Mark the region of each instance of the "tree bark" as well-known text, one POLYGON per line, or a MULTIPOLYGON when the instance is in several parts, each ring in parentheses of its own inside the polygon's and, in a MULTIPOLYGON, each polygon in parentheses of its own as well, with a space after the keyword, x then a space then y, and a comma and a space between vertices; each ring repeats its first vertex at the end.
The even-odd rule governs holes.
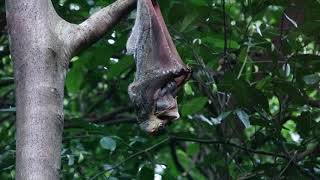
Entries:
POLYGON ((60 159, 60 155, 64 120, 63 110, 64 84, 69 62, 73 55, 96 41, 120 19, 123 15, 128 13, 132 8, 136 0, 119 0, 98 12, 86 21, 79 25, 69 23, 60 18, 56 13, 50 0, 6 0, 6 7, 11 55, 13 60, 14 70, 16 105, 16 179, 21 180, 38 179, 44 180, 59 179, 60 159))

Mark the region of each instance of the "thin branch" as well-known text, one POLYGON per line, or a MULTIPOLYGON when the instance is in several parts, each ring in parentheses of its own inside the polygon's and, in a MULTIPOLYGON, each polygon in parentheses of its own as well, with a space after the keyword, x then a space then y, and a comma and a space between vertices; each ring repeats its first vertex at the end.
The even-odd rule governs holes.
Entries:
POLYGON ((296 155, 298 156, 296 158, 295 161, 298 162, 304 159, 308 156, 312 155, 316 157, 319 155, 320 151, 320 145, 318 144, 316 145, 312 148, 308 148, 304 151, 296 155))
MULTIPOLYGON (((130 106, 126 107, 123 107, 115 110, 100 117, 95 119, 91 119, 88 121, 95 123, 107 123, 113 120, 118 119, 122 119, 120 118, 115 118, 119 115, 123 113, 128 112, 132 110, 132 107, 130 106)), ((125 119, 129 119, 129 121, 135 122, 135 118, 134 117, 130 117, 125 119)))
POLYGON ((293 164, 300 172, 308 177, 313 180, 319 180, 319 178, 312 173, 311 174, 310 170, 306 170, 306 169, 293 162, 293 164))
POLYGON ((227 54, 227 32, 226 17, 225 0, 222 0, 222 5, 223 17, 224 37, 224 56, 228 55, 227 54))
POLYGON ((113 94, 113 92, 112 91, 109 91, 105 92, 101 95, 99 95, 99 100, 98 100, 95 102, 93 102, 85 113, 85 114, 89 114, 91 113, 98 108, 105 102, 111 98, 113 94))
POLYGON ((124 163, 136 157, 149 152, 168 142, 170 139, 168 138, 166 138, 164 139, 158 143, 153 145, 148 148, 147 148, 144 150, 138 152, 134 154, 133 154, 125 159, 114 166, 101 172, 97 174, 91 178, 89 179, 92 180, 93 180, 100 176, 106 172, 111 171, 111 170, 116 169, 122 165, 124 163))
POLYGON ((137 117, 124 117, 122 118, 121 117, 117 118, 109 119, 110 118, 99 119, 99 121, 93 122, 97 124, 112 125, 127 123, 131 124, 132 123, 136 123, 138 122, 136 118, 137 117))
MULTIPOLYGON (((148 152, 152 151, 169 142, 173 143, 176 141, 186 141, 199 143, 208 144, 219 144, 234 147, 244 151, 246 151, 250 153, 263 155, 277 157, 285 159, 289 161, 288 165, 289 164, 292 163, 299 168, 301 168, 294 163, 295 158, 296 160, 296 155, 292 158, 287 157, 284 155, 272 153, 271 152, 259 151, 251 149, 246 148, 233 143, 228 142, 204 139, 191 138, 185 137, 180 137, 172 135, 168 136, 170 137, 164 139, 158 143, 153 145, 146 149, 133 154, 120 162, 114 166, 108 169, 102 171, 97 174, 90 179, 92 180, 97 178, 106 172, 119 168, 121 165, 130 160, 143 154, 150 153, 148 152)), ((313 179, 314 179, 313 175, 305 172, 302 172, 313 179)), ((173 153, 173 158, 175 162, 177 162, 175 159, 177 158, 173 153)), ((172 149, 172 143, 171 146, 171 151, 176 149, 172 149)), ((186 170, 182 169, 183 173, 184 172, 186 170)), ((284 170, 288 168, 286 167, 285 166, 284 170)), ((180 167, 182 167, 180 163, 180 167)))
MULTIPOLYGON (((130 124, 137 123, 137 119, 134 117, 121 117, 117 118, 119 117, 115 118, 109 119, 104 119, 101 121, 95 123, 97 124, 101 124, 110 126, 113 125, 123 124, 125 123, 130 124)), ((64 129, 77 128, 78 128, 82 129, 83 127, 76 124, 76 122, 74 123, 70 120, 66 119, 64 125, 64 129)), ((89 119, 88 121, 90 121, 89 119)))
POLYGON ((263 155, 277 157, 285 159, 287 159, 287 157, 283 155, 279 154, 271 153, 272 152, 260 151, 251 149, 243 147, 233 143, 221 141, 212 140, 208 139, 201 139, 191 138, 183 137, 171 136, 171 138, 175 139, 177 141, 185 141, 196 142, 206 144, 220 144, 229 146, 234 147, 240 149, 244 151, 250 152, 250 153, 263 155))
MULTIPOLYGON (((95 13, 86 20, 79 25, 71 24, 70 23, 68 28, 58 27, 58 29, 63 29, 60 34, 60 38, 65 41, 68 40, 70 41, 66 43, 68 49, 67 53, 71 56, 73 56, 77 53, 89 46, 98 40, 120 20, 124 16, 128 14, 135 6, 137 0, 117 0, 117 1, 102 9, 95 13)), ((65 25, 65 23, 61 25, 65 25)))
POLYGON ((283 175, 290 165, 294 160, 295 159, 297 154, 295 153, 293 157, 292 155, 292 157, 287 164, 283 169, 278 176, 277 180, 278 179, 281 179, 282 174, 283 175))

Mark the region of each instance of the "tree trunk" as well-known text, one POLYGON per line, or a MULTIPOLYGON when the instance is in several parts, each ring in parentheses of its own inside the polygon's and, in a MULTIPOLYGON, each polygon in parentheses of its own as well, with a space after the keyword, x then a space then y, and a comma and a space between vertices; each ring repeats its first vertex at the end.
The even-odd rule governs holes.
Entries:
POLYGON ((60 155, 63 127, 63 109, 64 83, 69 61, 75 53, 91 44, 97 40, 114 24, 119 20, 121 16, 130 10, 136 0, 119 0, 109 7, 103 9, 91 18, 83 23, 85 25, 78 25, 67 23, 57 15, 52 6, 51 0, 6 0, 6 6, 11 54, 13 60, 16 98, 16 179, 21 179, 25 180, 34 179, 44 180, 59 179, 60 159, 60 155))
POLYGON ((16 99, 16 120, 16 179, 58 179, 59 177, 61 143, 63 127, 63 93, 65 76, 67 68, 68 57, 63 56, 60 48, 62 44, 54 35, 51 30, 53 26, 54 19, 49 19, 50 12, 43 10, 50 8, 49 1, 45 0, 8 0, 6 3, 8 16, 9 36, 11 44, 11 54, 13 59, 15 74, 14 72, 16 99))

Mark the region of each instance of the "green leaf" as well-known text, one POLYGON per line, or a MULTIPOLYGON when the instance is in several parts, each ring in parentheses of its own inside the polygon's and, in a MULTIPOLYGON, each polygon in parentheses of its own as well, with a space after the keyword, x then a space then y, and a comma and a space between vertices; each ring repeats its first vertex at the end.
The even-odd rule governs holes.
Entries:
POLYGON ((206 104, 207 102, 207 97, 199 97, 195 98, 189 101, 182 106, 182 114, 185 115, 193 114, 198 112, 202 110, 206 104))
POLYGON ((117 145, 115 140, 109 137, 103 137, 100 141, 100 146, 101 144, 102 148, 112 151, 113 151, 115 150, 117 145))
POLYGON ((118 178, 114 177, 109 177, 108 180, 118 180, 118 178))
POLYGON ((247 82, 242 79, 237 79, 234 74, 230 73, 226 73, 223 78, 219 85, 219 90, 233 93, 233 94, 237 101, 238 106, 247 108, 251 110, 252 109, 253 110, 258 108, 259 109, 261 108, 267 110, 269 106, 268 105, 267 99, 262 91, 257 89, 252 86, 250 86, 247 82))
POLYGON ((299 116, 295 122, 297 125, 297 131, 299 135, 301 135, 303 139, 306 138, 308 138, 312 133, 313 132, 309 130, 313 128, 313 127, 317 127, 317 122, 313 120, 315 119, 320 116, 318 115, 320 114, 307 112, 302 112, 300 116, 299 116))
POLYGON ((182 32, 186 30, 191 23, 192 25, 192 23, 198 16, 198 14, 196 13, 190 13, 188 14, 187 14, 182 22, 180 30, 180 32, 182 32))
POLYGON ((197 6, 207 6, 207 4, 205 0, 190 0, 192 4, 193 4, 197 6))
POLYGON ((205 180, 206 178, 199 172, 189 155, 185 152, 181 150, 177 150, 177 155, 179 160, 181 164, 185 169, 193 178, 194 179, 201 180, 205 180))
POLYGON ((77 163, 81 163, 84 159, 84 157, 83 153, 80 153, 77 163))
POLYGON ((320 80, 320 74, 318 73, 309 75, 303 77, 304 82, 309 85, 312 85, 318 83, 320 80))
POLYGON ((110 69, 108 71, 108 78, 112 78, 120 76, 121 74, 131 66, 132 66, 134 62, 133 59, 128 56, 126 56, 122 58, 116 63, 111 65, 110 69))
POLYGON ((76 60, 78 61, 74 62, 73 66, 67 75, 66 83, 66 87, 68 91, 68 92, 73 93, 77 93, 80 88, 84 80, 85 74, 84 76, 85 72, 83 66, 83 64, 84 62, 80 60, 76 60))
MULTIPOLYGON (((214 37, 210 36, 209 36, 202 38, 202 41, 208 44, 217 48, 222 48, 220 49, 224 48, 224 38, 219 36, 214 37)), ((232 49, 236 49, 240 47, 238 43, 237 42, 232 40, 228 40, 227 45, 228 47, 232 49)))
POLYGON ((68 165, 70 166, 74 165, 74 161, 75 161, 74 155, 67 155, 68 161, 68 165))
POLYGON ((279 79, 274 79, 273 82, 273 87, 272 87, 274 91, 282 94, 289 95, 292 99, 291 98, 292 102, 294 102, 300 104, 304 104, 306 99, 305 99, 303 94, 299 87, 295 86, 295 84, 291 82, 284 81, 279 79))
POLYGON ((184 92, 188 95, 193 95, 194 93, 194 92, 190 84, 191 83, 186 83, 184 86, 184 92))
POLYGON ((187 153, 179 149, 177 151, 178 160, 179 159, 181 164, 185 169, 187 171, 191 170, 195 165, 193 164, 191 159, 188 156, 188 154, 185 154, 187 153))
POLYGON ((187 153, 187 154, 191 155, 195 155, 200 151, 200 147, 199 143, 189 143, 188 146, 187 151, 186 149, 187 153))
POLYGON ((246 129, 247 128, 250 127, 249 115, 244 111, 239 109, 238 108, 235 112, 238 117, 244 125, 246 129))
MULTIPOLYGON (((166 170, 162 176, 162 180, 169 180, 176 179, 173 174, 170 174, 172 173, 168 170, 166 170)), ((172 167, 171 169, 173 169, 172 167)))

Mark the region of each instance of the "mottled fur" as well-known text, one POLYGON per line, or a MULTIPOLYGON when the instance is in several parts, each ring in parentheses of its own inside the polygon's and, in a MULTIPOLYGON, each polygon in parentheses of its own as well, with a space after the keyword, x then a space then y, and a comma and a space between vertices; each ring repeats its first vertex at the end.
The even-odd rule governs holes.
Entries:
POLYGON ((169 120, 179 117, 177 107, 173 107, 176 103, 175 94, 172 90, 168 90, 166 85, 170 82, 176 85, 175 87, 181 86, 189 76, 190 72, 188 68, 183 63, 172 41, 161 14, 158 4, 152 0, 138 0, 137 13, 136 20, 131 35, 128 40, 127 45, 127 50, 128 54, 133 54, 136 64, 136 72, 134 82, 129 86, 128 91, 130 98, 135 106, 140 124, 143 129, 149 132, 154 132, 165 125, 169 120), (156 108, 157 104, 161 104, 161 108, 156 108), (161 109, 161 112, 157 112, 157 109, 161 109), (163 119, 158 119, 160 115, 163 119))

